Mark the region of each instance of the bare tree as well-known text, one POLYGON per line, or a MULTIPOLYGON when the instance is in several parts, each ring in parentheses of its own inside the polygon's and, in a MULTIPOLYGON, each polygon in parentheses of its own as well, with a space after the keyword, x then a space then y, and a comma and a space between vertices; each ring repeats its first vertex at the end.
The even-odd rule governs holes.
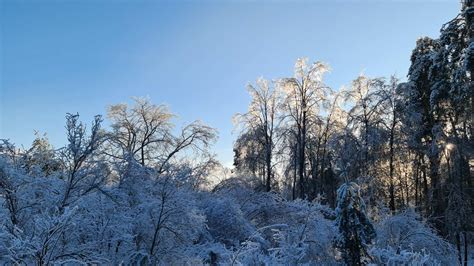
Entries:
POLYGON ((247 87, 252 99, 246 114, 237 114, 236 117, 237 122, 243 126, 243 135, 247 132, 253 132, 259 137, 255 139, 263 149, 264 159, 265 190, 270 192, 273 173, 273 156, 275 144, 275 133, 279 125, 279 121, 281 121, 278 116, 279 107, 280 103, 280 99, 278 91, 272 88, 268 81, 260 77, 256 82, 256 86, 249 84, 247 87))
POLYGON ((66 187, 60 209, 64 208, 77 198, 88 193, 97 188, 107 177, 106 167, 101 163, 93 160, 103 140, 103 135, 100 129, 102 120, 101 116, 95 116, 94 120, 91 127, 91 132, 89 136, 86 135, 86 126, 81 122, 79 122, 79 114, 67 114, 66 119, 66 125, 68 145, 60 151, 63 164, 66 171, 66 187))
POLYGON ((316 120, 320 108, 326 100, 326 96, 329 88, 323 82, 323 75, 329 71, 329 66, 319 61, 308 66, 307 59, 298 59, 295 65, 295 73, 294 77, 288 78, 283 78, 278 81, 278 86, 285 94, 285 100, 283 106, 285 112, 286 120, 294 130, 290 130, 295 133, 295 165, 297 169, 299 197, 305 197, 306 170, 307 158, 306 160, 308 133, 310 128, 316 120))
POLYGON ((360 137, 361 150, 362 154, 361 159, 362 159, 360 175, 367 176, 371 174, 369 167, 371 162, 374 158, 374 149, 376 145, 375 131, 381 121, 381 109, 383 101, 380 101, 379 92, 383 86, 383 79, 373 78, 369 78, 363 75, 361 75, 353 81, 351 90, 348 91, 346 95, 346 100, 352 104, 352 107, 348 113, 348 127, 352 130, 354 134, 360 137))
POLYGON ((170 132, 172 128, 171 119, 173 116, 165 106, 152 104, 148 99, 140 98, 134 98, 134 107, 130 108, 125 104, 118 104, 110 106, 108 112, 108 116, 112 123, 112 131, 109 137, 109 142, 111 150, 108 154, 116 158, 123 158, 126 156, 131 156, 144 165, 151 160, 153 151, 157 149, 159 145, 163 145, 169 138, 170 132))
POLYGON ((183 127, 178 135, 173 135, 173 125, 171 120, 174 116, 165 106, 152 104, 148 99, 140 98, 135 98, 134 106, 130 108, 125 104, 112 105, 109 109, 108 115, 112 122, 112 131, 108 135, 108 147, 106 154, 116 159, 123 160, 128 157, 131 157, 138 161, 141 165, 156 168, 160 174, 168 169, 168 164, 180 153, 187 150, 191 150, 195 152, 206 153, 209 146, 217 137, 216 131, 212 128, 199 121, 195 121, 183 127))

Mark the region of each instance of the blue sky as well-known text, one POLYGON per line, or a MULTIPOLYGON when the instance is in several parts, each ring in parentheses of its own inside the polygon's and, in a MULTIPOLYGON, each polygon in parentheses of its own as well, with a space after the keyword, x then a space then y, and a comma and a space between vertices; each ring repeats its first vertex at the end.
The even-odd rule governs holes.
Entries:
POLYGON ((460 6, 459 0, 445 1, 215 1, 115 1, 111 0, 57 1, 22 1, 0 0, 1 49, 0 62, 0 138, 7 138, 18 145, 30 146, 34 130, 47 133, 51 142, 57 147, 65 143, 64 117, 67 112, 78 112, 84 121, 89 122, 95 114, 105 114, 107 105, 129 101, 131 96, 148 96, 155 103, 165 103, 178 115, 177 126, 199 119, 218 129, 220 137, 213 150, 226 166, 232 163, 232 145, 234 139, 232 117, 236 112, 245 112, 249 101, 245 86, 260 76, 271 79, 292 75, 294 62, 299 57, 307 57, 312 61, 321 60, 331 64, 332 70, 325 81, 334 88, 347 84, 362 71, 371 76, 387 76, 393 74, 404 77, 409 66, 410 54, 419 36, 437 37, 441 25, 455 16, 460 6))

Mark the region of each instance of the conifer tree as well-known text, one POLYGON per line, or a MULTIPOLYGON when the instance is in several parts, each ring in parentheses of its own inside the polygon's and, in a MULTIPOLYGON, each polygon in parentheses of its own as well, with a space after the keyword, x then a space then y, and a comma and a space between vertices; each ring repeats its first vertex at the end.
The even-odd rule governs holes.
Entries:
POLYGON ((367 216, 365 212, 365 205, 360 193, 360 188, 355 182, 349 182, 341 185, 337 192, 336 225, 339 229, 339 233, 336 237, 335 242, 335 247, 339 249, 342 253, 343 258, 348 265, 363 265, 367 258, 367 246, 371 244, 376 235, 374 228, 367 216))

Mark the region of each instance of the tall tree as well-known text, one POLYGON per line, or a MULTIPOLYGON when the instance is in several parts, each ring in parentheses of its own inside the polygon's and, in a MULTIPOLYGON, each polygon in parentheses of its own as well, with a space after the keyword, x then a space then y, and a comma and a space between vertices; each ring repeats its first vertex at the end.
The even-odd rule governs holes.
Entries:
POLYGON ((351 89, 346 93, 346 99, 352 104, 352 108, 348 111, 348 126, 355 135, 359 137, 360 149, 361 153, 360 170, 359 175, 364 176, 370 176, 372 173, 370 167, 374 162, 376 153, 378 152, 377 148, 381 148, 377 134, 379 134, 379 128, 381 120, 382 106, 383 101, 379 98, 379 93, 384 84, 382 79, 374 78, 369 78, 363 75, 361 75, 353 81, 351 89))
POLYGON ((277 90, 271 86, 269 82, 262 78, 256 80, 256 86, 249 84, 247 87, 251 98, 251 102, 248 110, 246 114, 237 115, 238 123, 242 124, 245 131, 254 132, 257 140, 263 149, 265 170, 265 190, 270 192, 273 173, 273 159, 275 143, 276 140, 275 135, 279 125, 278 109, 280 104, 280 98, 277 90))
POLYGON ((293 128, 290 132, 294 132, 295 146, 295 161, 296 171, 298 178, 297 182, 298 196, 302 198, 306 196, 305 185, 306 187, 306 175, 307 159, 306 157, 308 145, 308 133, 310 129, 314 124, 319 111, 325 101, 329 87, 324 84, 323 79, 324 74, 329 71, 329 67, 324 63, 318 62, 308 65, 308 58, 301 58, 296 61, 294 72, 294 76, 289 78, 283 78, 278 81, 278 87, 281 88, 285 95, 285 99, 283 107, 289 126, 293 128))
POLYGON ((399 104, 400 98, 397 93, 397 89, 399 83, 396 77, 392 76, 387 84, 384 84, 379 93, 381 103, 382 101, 383 118, 381 122, 384 127, 388 132, 389 139, 388 144, 388 156, 389 172, 388 176, 389 190, 389 207, 392 212, 396 210, 395 188, 396 152, 397 144, 399 144, 398 134, 400 121, 400 109, 397 105, 399 104))
POLYGON ((412 64, 408 74, 408 82, 401 87, 405 103, 405 132, 410 136, 409 145, 427 157, 429 164, 429 175, 431 183, 432 199, 433 204, 431 209, 431 213, 439 228, 441 229, 443 213, 439 168, 440 164, 440 143, 443 132, 439 112, 434 111, 436 107, 432 100, 436 92, 433 88, 436 77, 432 77, 431 67, 433 66, 433 59, 439 49, 439 43, 435 40, 428 38, 422 38, 417 41, 417 45, 411 57, 412 64))

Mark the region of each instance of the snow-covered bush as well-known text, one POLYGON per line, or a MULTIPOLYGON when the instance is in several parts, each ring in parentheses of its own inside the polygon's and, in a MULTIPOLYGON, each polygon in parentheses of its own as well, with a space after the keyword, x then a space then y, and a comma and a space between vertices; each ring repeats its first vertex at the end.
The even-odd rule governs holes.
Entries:
POLYGON ((206 217, 206 225, 213 239, 222 243, 227 246, 238 246, 255 232, 255 228, 245 217, 239 205, 231 198, 226 198, 215 195, 203 195, 200 204, 203 211, 206 217))
POLYGON ((131 253, 134 249, 132 226, 134 221, 129 208, 126 203, 125 197, 116 190, 104 188, 100 193, 95 193, 83 198, 78 202, 76 214, 73 218, 74 230, 67 232, 66 236, 72 244, 82 249, 82 253, 86 253, 95 261, 101 261, 107 264, 118 264, 131 253))
POLYGON ((274 230, 273 240, 274 246, 273 251, 281 255, 287 253, 286 259, 292 259, 296 262, 303 263, 313 262, 324 263, 334 263, 334 250, 332 247, 332 240, 335 236, 336 232, 336 228, 333 221, 325 217, 326 211, 326 207, 314 202, 310 202, 303 200, 298 200, 294 201, 284 201, 279 204, 280 208, 278 215, 270 219, 272 224, 284 224, 288 227, 279 228, 274 230), (302 254, 297 261, 293 256, 297 254, 302 254), (290 255, 289 249, 295 251, 295 254, 290 255))
POLYGON ((182 264, 193 265, 227 265, 231 261, 232 252, 228 249, 222 244, 217 242, 206 242, 193 245, 186 248, 183 253, 188 257, 182 260, 182 264))
POLYGON ((164 262, 170 262, 183 256, 182 249, 197 242, 204 232, 205 226, 205 218, 200 211, 195 205, 195 200, 191 194, 166 184, 157 184, 151 193, 143 195, 143 199, 132 211, 134 219, 134 240, 137 250, 147 251, 150 257, 151 263, 164 262))
POLYGON ((252 203, 245 202, 250 210, 249 217, 252 217, 252 222, 259 225, 255 233, 244 242, 234 253, 234 260, 245 265, 265 264, 266 265, 287 265, 311 263, 328 264, 336 264, 334 250, 331 244, 336 232, 336 229, 333 221, 325 217, 327 210, 325 206, 303 200, 289 201, 276 197, 270 200, 267 193, 259 193, 261 197, 254 195, 249 201, 266 198, 268 201, 256 201, 252 203))
POLYGON ((416 212, 411 209, 406 209, 408 210, 392 216, 388 216, 376 225, 377 236, 376 243, 377 248, 385 250, 395 251, 396 256, 402 254, 402 250, 406 254, 423 254, 423 256, 429 256, 431 261, 437 261, 443 264, 449 264, 456 260, 456 256, 457 252, 453 246, 436 234, 434 230, 428 226, 416 212))
POLYGON ((424 250, 420 252, 405 250, 395 250, 390 247, 386 248, 387 249, 373 247, 370 251, 370 253, 376 265, 386 265, 390 266, 403 265, 411 265, 415 266, 430 265, 439 265, 440 263, 424 250))

